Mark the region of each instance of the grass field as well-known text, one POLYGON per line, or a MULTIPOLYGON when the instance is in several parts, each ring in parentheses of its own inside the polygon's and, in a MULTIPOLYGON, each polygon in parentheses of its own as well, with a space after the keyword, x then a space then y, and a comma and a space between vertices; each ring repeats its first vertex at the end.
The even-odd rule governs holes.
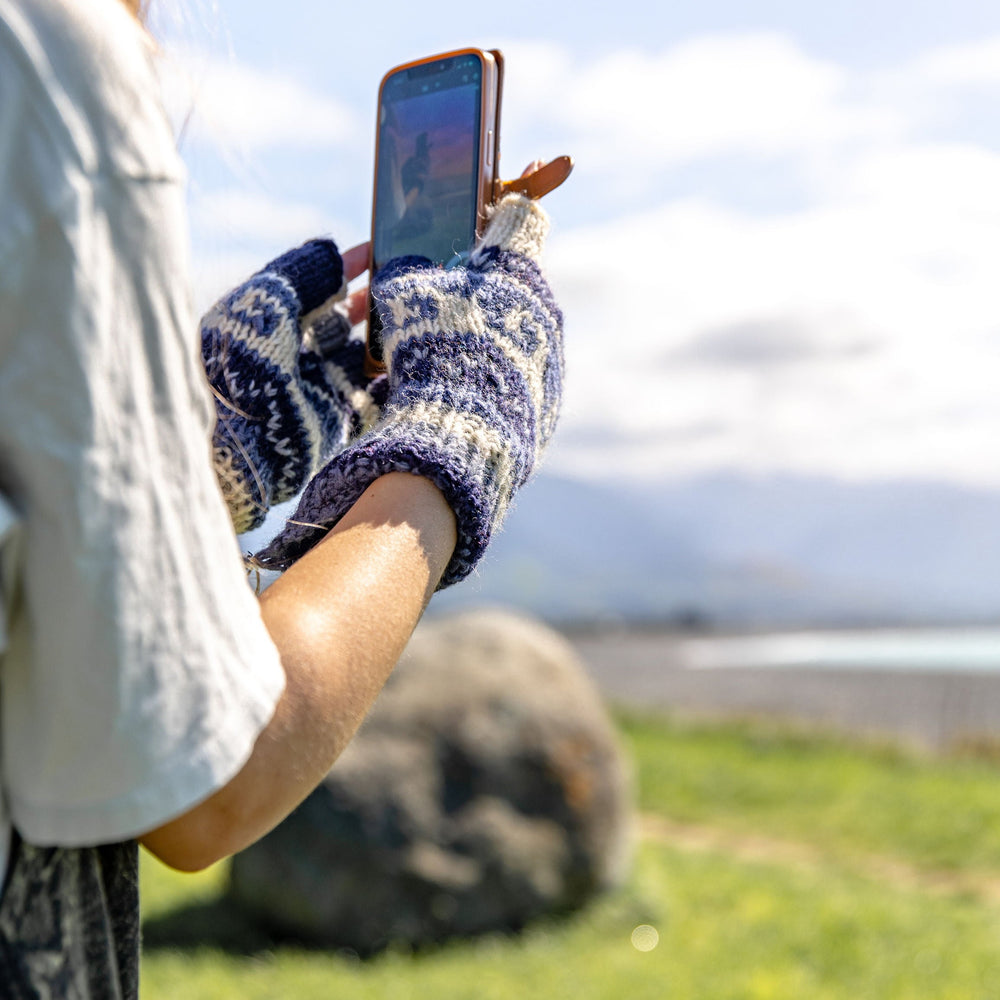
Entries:
POLYGON ((1000 1000, 1000 761, 986 757, 933 757, 758 724, 684 725, 664 719, 620 716, 623 741, 636 762, 641 823, 635 864, 628 883, 570 919, 541 923, 517 938, 499 936, 459 943, 415 956, 392 952, 364 964, 348 956, 274 946, 247 929, 217 900, 226 874, 222 866, 197 876, 177 876, 147 858, 143 871, 147 942, 143 978, 144 1000, 329 997, 456 1000, 505 1000, 516 997, 583 1000, 687 1000, 863 1000, 1000 1000))

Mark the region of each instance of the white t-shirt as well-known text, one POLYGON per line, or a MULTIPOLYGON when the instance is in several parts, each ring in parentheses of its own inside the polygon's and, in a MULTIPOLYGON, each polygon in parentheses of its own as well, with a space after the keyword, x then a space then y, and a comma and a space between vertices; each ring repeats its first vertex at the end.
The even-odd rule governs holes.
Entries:
POLYGON ((42 846, 79 846, 118 841, 153 828, 207 797, 240 769, 284 688, 284 673, 244 574, 239 549, 213 474, 210 453, 211 403, 198 358, 197 328, 191 316, 182 169, 158 95, 152 45, 118 0, 0 0, 0 700, 0 778, 3 790, 0 850, 12 820, 26 840, 42 846))

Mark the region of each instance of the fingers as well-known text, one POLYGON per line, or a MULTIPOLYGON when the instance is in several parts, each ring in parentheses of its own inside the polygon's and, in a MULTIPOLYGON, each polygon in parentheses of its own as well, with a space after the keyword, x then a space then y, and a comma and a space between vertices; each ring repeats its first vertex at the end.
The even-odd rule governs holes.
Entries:
POLYGON ((349 282, 358 277, 368 269, 369 259, 370 243, 366 241, 344 252, 342 256, 345 280, 349 282))
POLYGON ((368 300, 369 288, 367 284, 363 288, 359 288, 348 295, 345 304, 348 318, 352 326, 354 326, 366 320, 368 315, 368 300))
MULTIPOLYGON (((369 265, 370 243, 366 241, 346 251, 342 256, 345 278, 349 282, 355 279, 368 270, 369 265)), ((348 319, 352 327, 366 320, 368 313, 368 298, 369 288, 366 283, 364 286, 349 293, 344 304, 348 319)))

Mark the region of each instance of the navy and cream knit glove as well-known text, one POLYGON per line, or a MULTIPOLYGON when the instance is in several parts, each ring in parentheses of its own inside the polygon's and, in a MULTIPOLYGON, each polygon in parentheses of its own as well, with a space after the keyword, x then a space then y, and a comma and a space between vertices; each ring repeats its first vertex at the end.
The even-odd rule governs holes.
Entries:
POLYGON ((459 540, 440 587, 459 581, 472 571, 501 523, 517 489, 527 480, 554 429, 560 405, 563 367, 562 317, 538 264, 549 222, 538 203, 513 194, 496 207, 483 239, 467 265, 444 270, 419 257, 391 261, 373 280, 372 291, 382 319, 389 395, 378 423, 336 455, 305 488, 296 512, 279 535, 255 558, 266 568, 285 568, 312 547, 350 508, 375 478, 396 470, 427 477, 440 488, 456 515, 459 540))
POLYGON ((372 394, 378 391, 362 373, 363 343, 349 339, 349 322, 334 306, 345 290, 342 261, 334 242, 316 239, 282 255, 216 303, 201 321, 202 360, 215 397, 217 420, 213 437, 215 469, 237 533, 259 526, 271 505, 293 498, 334 450, 376 418, 378 408, 372 394))

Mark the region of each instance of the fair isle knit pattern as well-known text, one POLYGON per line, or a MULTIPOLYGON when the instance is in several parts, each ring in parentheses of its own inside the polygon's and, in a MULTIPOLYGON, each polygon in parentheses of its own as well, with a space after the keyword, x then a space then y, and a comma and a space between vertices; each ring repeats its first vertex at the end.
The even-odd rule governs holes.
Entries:
POLYGON ((343 290, 343 266, 336 246, 329 240, 315 240, 284 254, 218 302, 201 321, 203 363, 215 397, 217 420, 213 438, 216 472, 237 533, 259 526, 271 505, 294 497, 332 452, 374 419, 376 408, 362 372, 363 344, 348 339, 348 324, 333 307, 343 290))
POLYGON ((440 587, 459 581, 473 570, 505 515, 518 488, 528 479, 553 431, 561 402, 563 362, 562 317, 537 262, 548 230, 548 217, 536 203, 514 194, 496 208, 482 242, 466 267, 442 269, 421 258, 403 258, 389 263, 373 281, 373 295, 379 308, 389 372, 388 398, 378 424, 337 454, 308 485, 294 514, 278 537, 256 557, 261 566, 284 568, 311 548, 347 511, 373 481, 387 472, 403 471, 427 477, 440 488, 455 513, 459 540, 440 587))

